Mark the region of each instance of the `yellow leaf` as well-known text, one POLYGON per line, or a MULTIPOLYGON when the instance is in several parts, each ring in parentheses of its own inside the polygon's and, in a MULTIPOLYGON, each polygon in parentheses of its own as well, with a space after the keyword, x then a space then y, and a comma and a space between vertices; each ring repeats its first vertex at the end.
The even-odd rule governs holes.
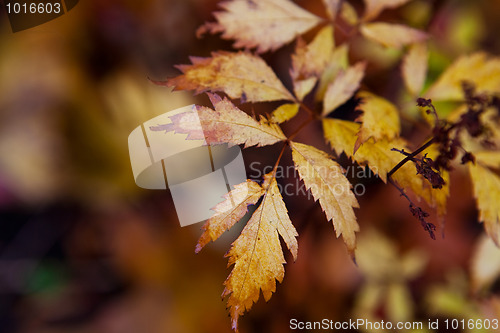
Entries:
POLYGON ((479 163, 473 164, 469 163, 469 169, 474 189, 474 193, 479 211, 479 220, 484 223, 485 230, 489 237, 495 242, 497 246, 500 246, 499 238, 500 234, 500 177, 489 169, 479 163))
POLYGON ((473 288, 476 292, 491 287, 495 281, 500 275, 500 250, 490 238, 484 236, 480 239, 472 257, 471 266, 471 283, 473 288))
POLYGON ((333 28, 330 26, 326 26, 319 32, 310 44, 306 45, 302 39, 298 40, 295 52, 292 56, 292 68, 290 72, 294 85, 294 90, 297 97, 301 100, 311 91, 318 78, 322 75, 332 56, 334 49, 334 43, 333 28))
POLYGON ((387 8, 395 8, 401 6, 411 0, 364 0, 365 4, 364 20, 367 21, 372 19, 378 16, 380 12, 387 8))
POLYGON ((436 100, 461 100, 464 98, 461 86, 462 81, 473 82, 479 92, 500 92, 500 57, 491 57, 482 52, 478 52, 471 55, 459 57, 452 65, 451 64, 432 86, 426 94, 427 97, 436 100))
POLYGON ((294 92, 297 98, 301 101, 304 99, 307 94, 311 92, 315 85, 318 80, 316 77, 310 77, 310 78, 302 80, 295 80, 293 84, 294 84, 294 92))
POLYGON ((384 23, 376 22, 378 23, 369 23, 361 25, 361 33, 367 38, 387 47, 400 48, 406 45, 423 41, 428 38, 427 34, 421 31, 404 25, 384 23))
POLYGON ((291 119, 298 113, 299 109, 299 104, 284 104, 279 107, 272 112, 271 117, 271 122, 278 123, 282 123, 291 119))
POLYGON ((350 67, 344 71, 341 70, 333 82, 329 84, 325 94, 323 105, 323 116, 326 116, 339 106, 348 101, 360 86, 361 81, 363 77, 366 66, 366 62, 358 62, 358 63, 350 67))
POLYGON ((292 66, 291 75, 294 80, 300 78, 307 78, 313 76, 319 77, 327 65, 331 58, 334 48, 334 42, 333 29, 331 26, 327 26, 321 29, 310 44, 305 45, 302 39, 298 40, 295 52, 292 56, 292 66))
POLYGON ((332 54, 329 62, 325 69, 321 75, 320 81, 316 96, 316 101, 322 101, 329 85, 329 84, 335 80, 335 78, 341 69, 347 69, 348 65, 348 44, 343 44, 334 50, 332 54))
POLYGON ((358 138, 355 149, 370 138, 372 138, 376 141, 384 138, 390 140, 398 136, 399 136, 400 128, 399 114, 397 109, 392 103, 385 99, 368 92, 362 91, 356 95, 362 99, 361 104, 356 109, 363 111, 363 112, 359 119, 362 123, 361 128, 358 134, 358 138))
POLYGON ((295 100, 290 93, 283 85, 269 66, 260 57, 244 52, 233 53, 227 52, 214 52, 210 58, 205 58, 191 57, 192 65, 181 65, 177 66, 184 74, 166 81, 166 85, 171 86, 175 86, 177 90, 194 90, 198 93, 208 91, 214 92, 219 91, 223 91, 231 98, 241 98, 242 102, 254 102, 284 100, 295 100))
POLYGON ((237 331, 238 319, 246 311, 259 299, 261 289, 266 302, 276 290, 276 280, 282 282, 284 275, 284 267, 285 261, 280 243, 279 236, 283 239, 295 260, 297 256, 298 245, 296 239, 298 235, 288 216, 288 213, 274 176, 271 172, 265 176, 265 180, 262 186, 265 192, 262 202, 250 219, 238 238, 236 239, 227 255, 229 259, 228 265, 234 265, 233 269, 224 284, 225 288, 222 297, 229 296, 228 303, 233 329, 237 331))
POLYGON ((341 0, 322 0, 324 5, 326 9, 327 14, 330 19, 333 20, 336 18, 337 12, 338 12, 340 8, 341 0))
POLYGON ((237 0, 223 2, 220 6, 226 11, 220 12, 213 14, 219 23, 207 23, 198 30, 199 34, 208 31, 213 33, 222 32, 222 37, 226 39, 235 39, 234 48, 244 48, 248 49, 256 47, 258 53, 275 50, 290 42, 299 35, 311 29, 321 22, 320 18, 299 7, 289 0, 261 0, 257 1, 237 0))
POLYGON ((226 98, 222 99, 216 94, 209 94, 211 101, 215 108, 215 111, 207 107, 201 106, 196 106, 197 114, 190 112, 176 114, 175 116, 171 117, 172 123, 150 127, 153 131, 176 131, 176 133, 183 133, 188 134, 188 139, 205 139, 207 144, 215 144, 228 143, 232 145, 244 144, 246 148, 254 145, 261 146, 271 145, 287 139, 278 125, 264 120, 258 121, 239 109, 230 101, 226 98))
POLYGON ((412 45, 403 60, 402 67, 402 74, 406 87, 412 96, 417 97, 420 93, 424 85, 427 73, 429 53, 425 43, 417 43, 412 45))
POLYGON ((482 165, 495 169, 500 169, 500 151, 482 151, 478 152, 474 152, 474 155, 476 159, 476 162, 480 163, 482 165))
POLYGON ((218 204, 213 208, 214 214, 204 225, 202 228, 204 231, 199 240, 195 252, 198 253, 207 244, 211 241, 217 240, 224 232, 228 230, 246 214, 248 210, 247 206, 256 204, 257 202, 264 193, 264 189, 254 181, 248 180, 246 182, 236 185, 233 190, 228 193, 224 196, 225 200, 218 204))
POLYGON ((341 234, 350 254, 354 254, 354 250, 356 246, 355 232, 359 231, 359 226, 356 220, 353 208, 359 208, 358 203, 351 189, 351 185, 347 178, 345 177, 341 166, 330 158, 326 153, 308 145, 292 142, 291 144, 293 161, 301 179, 304 181, 306 188, 311 190, 314 198, 318 200, 326 216, 328 221, 332 220, 336 233, 338 238, 341 234))
MULTIPOLYGON (((405 157, 398 152, 391 151, 392 148, 403 149, 407 151, 406 142, 400 138, 396 138, 392 140, 382 139, 376 142, 371 139, 363 143, 357 151, 353 153, 356 140, 356 134, 360 129, 360 125, 353 122, 335 119, 323 119, 323 126, 325 137, 337 154, 345 152, 347 156, 351 158, 360 165, 367 166, 381 178, 383 182, 387 182, 387 173, 405 157)), ((417 195, 429 201, 428 189, 424 184, 424 179, 420 175, 416 175, 416 167, 410 163, 407 163, 392 175, 392 179, 398 183, 403 189, 410 189, 417 195)))

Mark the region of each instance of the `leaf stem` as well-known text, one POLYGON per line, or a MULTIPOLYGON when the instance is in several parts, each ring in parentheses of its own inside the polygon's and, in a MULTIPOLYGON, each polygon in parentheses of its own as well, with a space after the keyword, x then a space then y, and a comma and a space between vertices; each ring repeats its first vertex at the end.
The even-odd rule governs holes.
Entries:
POLYGON ((401 196, 404 196, 408 201, 411 205, 414 205, 412 200, 410 198, 404 191, 404 190, 395 183, 393 179, 388 176, 387 179, 388 182, 393 186, 400 192, 401 196))
POLYGON ((301 101, 297 101, 301 108, 302 108, 308 112, 310 116, 315 116, 315 113, 305 104, 301 101))
MULTIPOLYGON (((276 172, 286 147, 287 147, 288 143, 288 142, 289 141, 285 142, 276 161, 272 171, 272 177, 275 178, 276 172)), ((267 193, 267 191, 269 187, 265 189, 267 193)))
POLYGON ((309 119, 304 122, 289 136, 288 137, 286 141, 289 142, 305 127, 311 123, 314 119, 315 118, 311 116, 309 119))

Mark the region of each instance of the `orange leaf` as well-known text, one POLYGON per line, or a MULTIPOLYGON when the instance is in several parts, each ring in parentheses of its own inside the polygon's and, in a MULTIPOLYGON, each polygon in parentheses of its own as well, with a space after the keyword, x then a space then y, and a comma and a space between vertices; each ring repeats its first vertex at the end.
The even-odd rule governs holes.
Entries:
POLYGON ((384 23, 376 22, 378 23, 368 23, 361 26, 361 33, 367 38, 387 47, 400 48, 403 46, 414 43, 420 42, 428 38, 428 35, 424 32, 404 25, 384 23))
POLYGON ((248 222, 238 238, 234 241, 230 250, 226 256, 230 258, 228 265, 234 265, 233 269, 224 283, 225 287, 222 297, 229 296, 228 303, 233 329, 238 331, 238 318, 251 308, 259 298, 261 289, 266 302, 276 290, 276 280, 282 282, 284 275, 284 264, 286 263, 282 250, 279 235, 283 239, 295 260, 297 256, 298 246, 296 238, 298 234, 289 218, 288 213, 274 176, 271 172, 266 175, 262 186, 265 192, 262 202, 248 222))
POLYGON ((183 133, 188 134, 188 139, 201 139, 205 138, 207 144, 215 144, 228 143, 231 145, 245 144, 245 148, 253 145, 262 146, 271 145, 280 141, 286 140, 286 138, 278 125, 264 120, 258 121, 239 109, 230 101, 226 98, 222 99, 217 94, 209 94, 210 99, 215 108, 215 111, 207 107, 201 106, 196 106, 197 115, 192 112, 181 113, 171 117, 172 123, 150 127, 153 131, 176 131, 176 133, 183 133))
POLYGON ((292 154, 293 160, 296 168, 307 189, 311 190, 314 198, 318 200, 326 216, 328 221, 332 220, 336 233, 337 237, 342 236, 350 254, 353 255, 356 245, 355 232, 359 231, 359 227, 353 209, 359 207, 357 200, 351 190, 352 186, 343 173, 342 167, 330 158, 326 153, 311 146, 295 142, 291 142, 292 154))
POLYGON ((275 50, 290 42, 299 35, 309 30, 319 24, 322 19, 299 7, 292 2, 287 0, 261 0, 257 1, 237 0, 223 2, 220 6, 226 11, 214 13, 218 23, 207 23, 198 30, 198 35, 209 31, 213 33, 223 32, 222 37, 226 39, 233 39, 237 41, 233 44, 235 48, 246 48, 248 49, 256 47, 258 53, 275 50))
POLYGON ((301 38, 298 40, 295 52, 292 56, 292 68, 290 72, 294 85, 294 90, 297 97, 301 100, 310 92, 319 77, 321 76, 332 57, 334 49, 334 42, 333 29, 330 25, 321 30, 310 44, 306 45, 301 38))
POLYGON ((209 91, 213 92, 222 91, 226 93, 230 98, 241 98, 242 102, 254 102, 284 100, 294 100, 294 98, 277 77, 270 67, 260 57, 244 52, 233 53, 225 52, 214 52, 211 58, 203 58, 191 57, 192 65, 181 65, 177 66, 184 74, 174 78, 167 80, 166 85, 171 86, 175 86, 177 90, 194 90, 198 93, 209 91))

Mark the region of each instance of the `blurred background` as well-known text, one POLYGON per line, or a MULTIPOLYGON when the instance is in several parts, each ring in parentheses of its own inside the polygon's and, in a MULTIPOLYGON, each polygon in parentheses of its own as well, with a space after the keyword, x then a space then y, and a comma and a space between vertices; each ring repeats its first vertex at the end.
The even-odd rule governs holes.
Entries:
MULTIPOLYGON (((0 332, 90 332, 94 333, 179 332, 231 332, 225 301, 221 301, 222 284, 230 271, 223 256, 239 231, 233 231, 198 254, 193 253, 202 224, 180 227, 169 191, 140 190, 134 183, 128 154, 127 137, 132 130, 145 121, 170 110, 194 103, 210 106, 206 96, 193 96, 191 92, 175 92, 150 82, 179 74, 174 65, 189 62, 189 56, 209 56, 212 50, 230 50, 231 43, 216 36, 195 37, 195 31, 203 22, 213 20, 211 13, 217 9, 217 0, 82 0, 69 13, 37 27, 12 34, 5 11, 0 12, 0 332)), ((294 263, 288 252, 285 278, 268 304, 261 299, 240 321, 241 332, 289 332, 289 319, 307 320, 365 318, 427 322, 428 318, 499 318, 500 312, 498 269, 484 275, 478 267, 485 262, 500 262, 499 251, 483 238, 466 170, 459 168, 452 174, 451 196, 445 221, 432 220, 437 224, 446 224, 445 237, 433 242, 409 213, 407 204, 394 189, 376 180, 361 180, 367 187, 356 213, 361 227, 357 268, 316 203, 299 196, 285 198, 292 220, 299 232, 299 259, 294 263)), ((429 74, 431 81, 459 55, 481 49, 499 55, 500 0, 412 1, 399 9, 384 11, 379 20, 407 23, 430 32, 433 37, 429 74)), ((400 52, 382 49, 361 39, 352 43, 351 59, 369 58, 367 86, 378 93, 403 104, 414 103, 401 93, 399 71, 400 52)), ((293 45, 263 56, 289 87, 288 67, 293 45)), ((245 161, 274 165, 276 147, 244 150, 245 161)), ((310 126, 297 139, 327 150, 319 126, 310 126)), ((325 16, 321 0, 296 2, 319 16, 325 16)), ((406 137, 418 144, 428 133, 418 133, 410 123, 404 125, 406 137)), ((256 113, 270 112, 275 104, 253 106, 256 113)), ((364 6, 359 0, 350 2, 360 14, 364 6)), ((290 156, 284 156, 283 164, 291 163, 290 156)), ((310 40, 314 31, 304 37, 310 40)))

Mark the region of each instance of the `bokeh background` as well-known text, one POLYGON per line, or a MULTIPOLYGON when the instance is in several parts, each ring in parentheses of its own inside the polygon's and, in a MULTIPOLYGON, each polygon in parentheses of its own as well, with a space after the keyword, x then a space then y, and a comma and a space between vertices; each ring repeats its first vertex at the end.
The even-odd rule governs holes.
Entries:
MULTIPOLYGON (((231 43, 216 36, 195 37, 196 28, 211 19, 217 0, 82 0, 73 10, 51 22, 13 34, 5 12, 0 13, 0 332, 45 333, 232 332, 224 303, 220 297, 229 270, 224 255, 237 235, 237 229, 195 255, 194 250, 202 224, 180 228, 169 191, 146 191, 135 186, 128 156, 127 136, 136 126, 157 115, 191 103, 210 105, 206 96, 194 96, 189 92, 174 92, 150 82, 179 74, 173 65, 189 62, 189 56, 209 56, 212 50, 230 50, 231 43)), ((341 240, 336 239, 331 224, 327 223, 318 204, 299 196, 285 198, 292 220, 299 231, 299 258, 294 264, 287 253, 286 278, 268 304, 261 299, 240 321, 241 332, 289 332, 289 320, 344 320, 360 318, 418 321, 451 318, 499 318, 500 306, 498 274, 481 275, 478 263, 499 262, 498 250, 484 239, 466 170, 458 167, 453 174, 447 219, 434 223, 445 223, 444 236, 433 242, 409 213, 407 204, 394 189, 375 179, 361 180, 367 189, 357 214, 361 227, 357 267, 352 263, 341 240)), ((430 31, 433 37, 429 76, 431 80, 459 55, 479 50, 500 54, 500 1, 496 0, 415 0, 396 10, 384 11, 379 20, 403 22, 430 31)), ((352 60, 369 58, 367 87, 403 105, 409 118, 416 116, 408 96, 401 95, 399 71, 400 52, 384 50, 362 40, 352 42, 352 60)), ((289 87, 290 46, 263 56, 289 87)), ((245 160, 273 166, 276 148, 246 149, 245 160)), ((319 126, 309 126, 298 138, 327 150, 319 126)), ((417 145, 428 133, 409 122, 403 134, 417 145)), ((298 5, 324 17, 320 0, 297 1, 298 5)), ((253 106, 255 113, 269 112, 275 104, 253 106)), ((362 1, 351 1, 359 13, 363 9, 362 1)), ((290 163, 290 156, 284 156, 284 164, 290 163)), ((315 31, 305 35, 309 40, 315 31)))

